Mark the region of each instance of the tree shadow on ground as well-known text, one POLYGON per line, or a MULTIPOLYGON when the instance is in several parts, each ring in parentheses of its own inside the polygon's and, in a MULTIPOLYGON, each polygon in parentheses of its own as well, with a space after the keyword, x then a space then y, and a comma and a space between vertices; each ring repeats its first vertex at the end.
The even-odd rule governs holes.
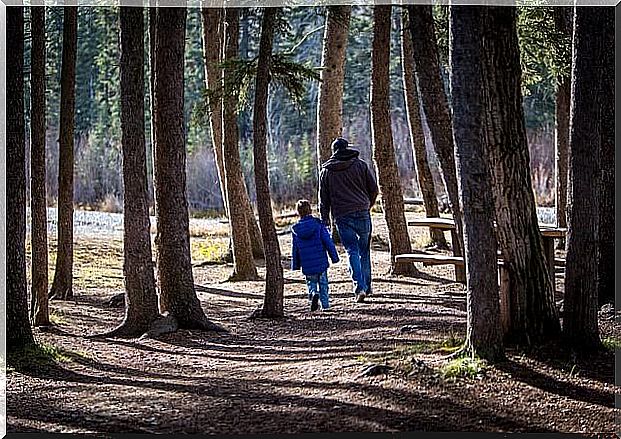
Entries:
POLYGON ((495 365, 498 369, 507 373, 517 380, 529 385, 540 389, 546 392, 576 400, 599 405, 609 408, 615 408, 614 395, 573 383, 565 381, 561 381, 550 375, 539 372, 528 366, 514 361, 509 360, 495 365))
POLYGON ((486 429, 506 431, 553 431, 539 424, 506 416, 464 400, 463 395, 450 394, 440 395, 431 399, 424 393, 384 387, 376 384, 291 380, 203 377, 200 383, 179 382, 184 376, 177 377, 174 382, 151 379, 136 379, 135 375, 126 377, 127 370, 112 366, 109 371, 113 376, 91 375, 66 369, 57 365, 33 371, 33 376, 59 383, 85 384, 87 390, 95 386, 119 386, 133 391, 127 399, 123 413, 104 416, 86 406, 78 413, 64 408, 52 399, 43 406, 30 404, 31 395, 17 394, 12 397, 9 414, 15 417, 47 421, 53 419, 59 423, 101 432, 150 432, 157 428, 158 432, 173 431, 190 433, 203 432, 217 432, 221 434, 246 433, 296 433, 314 431, 324 432, 390 430, 395 431, 480 431, 486 429), (126 415, 128 406, 136 409, 133 398, 139 401, 141 395, 159 395, 157 400, 162 401, 162 392, 173 398, 177 416, 159 428, 146 424, 147 417, 152 414, 148 408, 140 407, 143 412, 132 416, 126 415), (378 403, 381 407, 333 398, 325 393, 333 390, 342 390, 368 396, 378 403), (315 390, 314 395, 290 393, 303 389, 315 390), (197 402, 201 408, 196 410, 197 402))

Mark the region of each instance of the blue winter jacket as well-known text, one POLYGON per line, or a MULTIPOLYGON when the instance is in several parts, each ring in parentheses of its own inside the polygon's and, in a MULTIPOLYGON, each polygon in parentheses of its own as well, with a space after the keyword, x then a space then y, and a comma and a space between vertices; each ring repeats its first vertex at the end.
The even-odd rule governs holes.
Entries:
POLYGON ((301 268, 304 275, 313 275, 323 273, 329 266, 328 253, 333 263, 338 263, 339 257, 335 245, 326 227, 318 218, 309 215, 300 219, 292 228, 293 245, 292 252, 292 270, 297 270, 301 268))

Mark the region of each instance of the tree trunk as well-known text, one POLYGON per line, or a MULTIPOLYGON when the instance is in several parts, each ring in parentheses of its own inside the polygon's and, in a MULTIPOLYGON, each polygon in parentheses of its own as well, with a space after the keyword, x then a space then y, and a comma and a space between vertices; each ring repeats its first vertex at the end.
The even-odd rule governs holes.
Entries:
POLYGON ((498 289, 497 262, 497 246, 493 223, 493 204, 489 176, 483 143, 484 139, 482 122, 483 118, 481 25, 482 6, 453 6, 450 10, 450 34, 451 84, 453 116, 453 131, 455 140, 457 172, 460 184, 461 204, 463 208, 465 256, 467 281, 467 331, 465 351, 494 362, 504 358, 503 339, 499 316, 500 312, 498 289))
POLYGON ((149 71, 150 75, 149 79, 150 107, 150 133, 151 147, 152 173, 150 176, 151 181, 152 197, 153 213, 155 216, 157 207, 155 201, 155 194, 154 183, 156 147, 156 137, 155 133, 156 129, 154 118, 154 110, 155 90, 154 86, 155 76, 155 24, 157 11, 156 0, 149 0, 148 16, 149 34, 149 71))
POLYGON ((614 65, 614 59, 612 55, 615 51, 614 30, 615 13, 612 7, 599 9, 603 20, 602 29, 598 30, 604 35, 604 49, 602 57, 602 91, 600 101, 602 106, 601 113, 602 118, 600 160, 601 184, 598 196, 599 237, 598 268, 598 304, 615 303, 615 144, 615 136, 614 65))
MULTIPOLYGON (((223 13, 222 9, 204 8, 202 12, 203 38, 203 50, 205 70, 206 86, 209 90, 219 90, 222 86, 222 70, 219 65, 222 59, 223 19, 223 13)), ((208 104, 210 109, 210 130, 222 198, 226 216, 229 217, 229 211, 226 190, 222 140, 222 99, 211 99, 208 104)), ((242 204, 247 216, 249 232, 252 243, 253 256, 259 258, 264 257, 263 242, 251 203, 246 190, 242 199, 237 201, 242 204)))
MULTIPOLYGON (((456 256, 463 256, 463 230, 462 217, 458 191, 450 111, 440 72, 439 57, 432 12, 432 6, 428 5, 407 6, 409 18, 416 78, 423 108, 434 146, 440 165, 448 196, 457 230, 458 242, 452 242, 453 251, 456 256)), ((456 267, 456 280, 465 282, 465 269, 456 267)))
MULTIPOLYGON (((409 30, 409 22, 406 9, 402 9, 401 44, 401 55, 405 103, 410 135, 415 158, 415 163, 418 182, 421 190, 425 211, 427 217, 440 217, 436 192, 427 156, 420 112, 420 105, 414 69, 414 64, 411 34, 409 30)), ((429 231, 432 243, 440 248, 447 248, 444 232, 430 227, 429 231)))
MULTIPOLYGON (((233 245, 233 255, 234 271, 230 280, 257 280, 257 272, 253 258, 251 241, 247 218, 247 212, 242 201, 247 194, 242 171, 239 150, 237 118, 236 108, 238 96, 234 89, 239 84, 232 84, 228 70, 226 67, 223 71, 224 100, 223 105, 223 152, 225 175, 225 191, 227 195, 227 203, 229 207, 229 221, 233 245)), ((239 11, 235 8, 227 8, 225 12, 226 29, 225 50, 224 60, 231 60, 238 57, 239 11)))
POLYGON ((46 101, 45 92, 46 88, 45 73, 46 54, 45 41, 45 7, 34 5, 31 9, 31 33, 32 37, 31 58, 31 138, 30 142, 31 152, 30 162, 31 168, 31 240, 32 258, 31 263, 32 285, 31 293, 32 297, 31 318, 34 326, 49 326, 48 295, 48 254, 47 229, 46 162, 46 101))
POLYGON ((274 223, 269 186, 269 180, 267 156, 267 135, 266 131, 268 94, 270 79, 270 71, 274 33, 274 22, 282 8, 269 7, 263 9, 263 13, 255 88, 253 119, 254 147, 254 159, 255 179, 260 226, 265 247, 266 277, 265 293, 262 316, 270 318, 279 318, 284 316, 284 281, 280 247, 274 223))
POLYGON ((12 353, 34 344, 34 340, 31 329, 28 316, 25 245, 26 231, 26 199, 25 144, 24 95, 24 7, 6 7, 6 96, 7 100, 6 127, 6 267, 6 334, 7 352, 12 353))
MULTIPOLYGON (((556 160, 555 164, 556 196, 556 210, 557 226, 565 228, 567 225, 567 216, 566 212, 567 198, 567 167, 569 140, 569 125, 571 90, 571 78, 567 76, 562 76, 558 75, 556 83, 555 116, 555 140, 556 160)), ((572 37, 571 14, 573 10, 571 7, 558 7, 553 9, 556 28, 567 36, 571 42, 572 37)), ((558 249, 565 249, 565 239, 558 239, 558 249)))
POLYGON ((572 107, 570 128, 567 255, 563 325, 564 336, 574 348, 596 348, 600 346, 597 306, 598 296, 598 227, 600 223, 598 216, 599 185, 593 183, 601 179, 599 160, 605 135, 602 129, 606 123, 601 110, 608 109, 608 103, 602 100, 613 97, 603 96, 604 91, 611 92, 602 83, 608 74, 603 72, 604 58, 611 56, 605 42, 606 22, 604 10, 609 8, 579 7, 575 11, 572 81, 572 107))
POLYGON ((189 220, 188 205, 186 194, 186 152, 184 140, 184 57, 186 8, 167 7, 157 11, 155 23, 155 82, 154 118, 156 129, 155 181, 157 228, 156 244, 161 311, 169 313, 177 319, 180 328, 215 329, 213 324, 207 320, 195 292, 190 253, 189 220))
POLYGON ((347 43, 351 9, 351 5, 335 5, 327 7, 323 45, 321 80, 319 86, 317 112, 317 148, 318 170, 322 163, 328 160, 331 155, 331 142, 337 137, 341 136, 343 126, 342 121, 343 93, 347 43))
MULTIPOLYGON (((222 71, 219 65, 221 61, 221 40, 223 37, 223 10, 214 8, 202 8, 202 15, 203 41, 203 55, 206 86, 208 90, 215 91, 222 87, 222 71)), ((222 100, 215 98, 208 100, 210 115, 210 131, 218 175, 223 204, 226 216, 229 216, 225 186, 224 168, 222 148, 222 100)))
POLYGON ((59 157, 58 210, 58 240, 55 273, 50 294, 51 298, 66 300, 73 298, 73 280, 72 276, 73 262, 73 236, 74 152, 75 102, 75 80, 77 41, 77 7, 68 6, 63 8, 64 13, 63 28, 63 42, 61 75, 60 132, 59 157))
POLYGON ((559 334, 560 326, 553 298, 553 289, 545 260, 532 186, 529 155, 525 130, 521 91, 521 73, 518 42, 515 24, 515 7, 489 7, 484 9, 485 23, 482 34, 484 41, 484 87, 486 102, 486 142, 496 209, 497 237, 504 260, 507 282, 502 282, 509 298, 508 340, 528 344, 548 341, 559 334))
POLYGON ((136 336, 147 332, 151 323, 158 317, 158 298, 156 292, 152 256, 149 213, 144 115, 144 16, 142 7, 120 7, 120 53, 121 121, 123 156, 124 210, 124 265, 125 287, 125 317, 121 325, 107 335, 124 336, 136 336))
POLYGON ((394 257, 399 254, 411 253, 412 249, 407 227, 404 209, 403 196, 396 159, 391 126, 389 97, 390 93, 389 84, 391 13, 392 9, 390 5, 374 6, 374 18, 372 56, 371 95, 371 126, 373 146, 373 154, 378 176, 378 181, 382 198, 382 206, 389 233, 389 244, 391 256, 391 270, 393 274, 402 275, 416 275, 420 273, 413 264, 397 264, 394 257))

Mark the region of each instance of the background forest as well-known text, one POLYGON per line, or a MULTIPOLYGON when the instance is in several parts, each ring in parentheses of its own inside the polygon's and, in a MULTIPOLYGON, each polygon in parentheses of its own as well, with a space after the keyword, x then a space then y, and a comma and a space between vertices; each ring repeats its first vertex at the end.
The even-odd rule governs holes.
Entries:
MULTIPOLYGON (((121 166, 121 150, 118 10, 112 7, 79 8, 76 78, 75 203, 83 208, 111 211, 122 211, 123 188, 121 166)), ((555 78, 569 71, 559 60, 567 60, 567 42, 556 36, 552 8, 519 8, 518 31, 522 53, 524 105, 534 188, 539 205, 550 206, 554 204, 554 120, 555 78)), ((271 191, 275 205, 290 205, 301 196, 316 200, 316 111, 319 82, 306 81, 303 102, 293 103, 282 88, 274 87, 268 102, 268 148, 271 191)), ((201 36, 200 8, 188 9, 185 60, 185 118, 187 145, 187 190, 192 214, 224 213, 205 105, 204 69, 201 36)), ((360 149, 362 158, 371 163, 371 143, 369 103, 372 26, 372 7, 354 5, 349 33, 344 93, 343 134, 360 149)), ((46 19, 47 59, 47 183, 48 205, 55 206, 58 192, 58 140, 63 8, 49 7, 46 19)), ((398 30, 393 28, 391 54, 391 115, 397 160, 405 196, 420 197, 404 102, 398 30)), ((319 68, 325 15, 322 8, 298 7, 284 10, 288 28, 279 33, 275 41, 275 52, 292 51, 295 60, 310 67, 319 68)), ((252 96, 249 96, 239 116, 241 160, 251 199, 255 202, 252 148, 252 96)), ((240 19, 240 56, 248 60, 258 54, 260 14, 252 9, 242 9, 240 19)), ((434 11, 445 84, 448 94, 448 10, 446 6, 435 6, 434 11)), ((424 113, 421 112, 429 160, 439 197, 444 191, 424 113)), ((146 94, 145 110, 149 175, 152 171, 149 94, 146 94)), ((26 11, 25 71, 29 72, 29 17, 26 11)), ((399 9, 394 7, 393 27, 400 27, 399 9)), ((145 68, 145 79, 148 88, 150 70, 145 68)), ((153 200, 152 183, 150 178, 151 201, 153 200)), ((29 114, 25 116, 29 131, 29 114)))

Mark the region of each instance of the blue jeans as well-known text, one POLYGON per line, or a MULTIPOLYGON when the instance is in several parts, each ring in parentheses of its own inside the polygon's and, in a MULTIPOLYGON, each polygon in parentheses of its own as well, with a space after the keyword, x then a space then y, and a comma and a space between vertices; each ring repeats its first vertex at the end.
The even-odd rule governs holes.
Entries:
POLYGON ((369 293, 371 285, 371 269, 370 248, 372 225, 369 211, 358 211, 340 217, 335 220, 339 235, 348 255, 349 269, 350 275, 353 279, 356 294, 363 291, 369 293))
POLYGON ((325 272, 319 274, 313 275, 306 275, 306 281, 309 293, 308 297, 310 302, 315 294, 319 294, 319 299, 323 310, 324 309, 328 309, 330 305, 329 304, 329 289, 328 282, 327 271, 323 271, 325 272))

